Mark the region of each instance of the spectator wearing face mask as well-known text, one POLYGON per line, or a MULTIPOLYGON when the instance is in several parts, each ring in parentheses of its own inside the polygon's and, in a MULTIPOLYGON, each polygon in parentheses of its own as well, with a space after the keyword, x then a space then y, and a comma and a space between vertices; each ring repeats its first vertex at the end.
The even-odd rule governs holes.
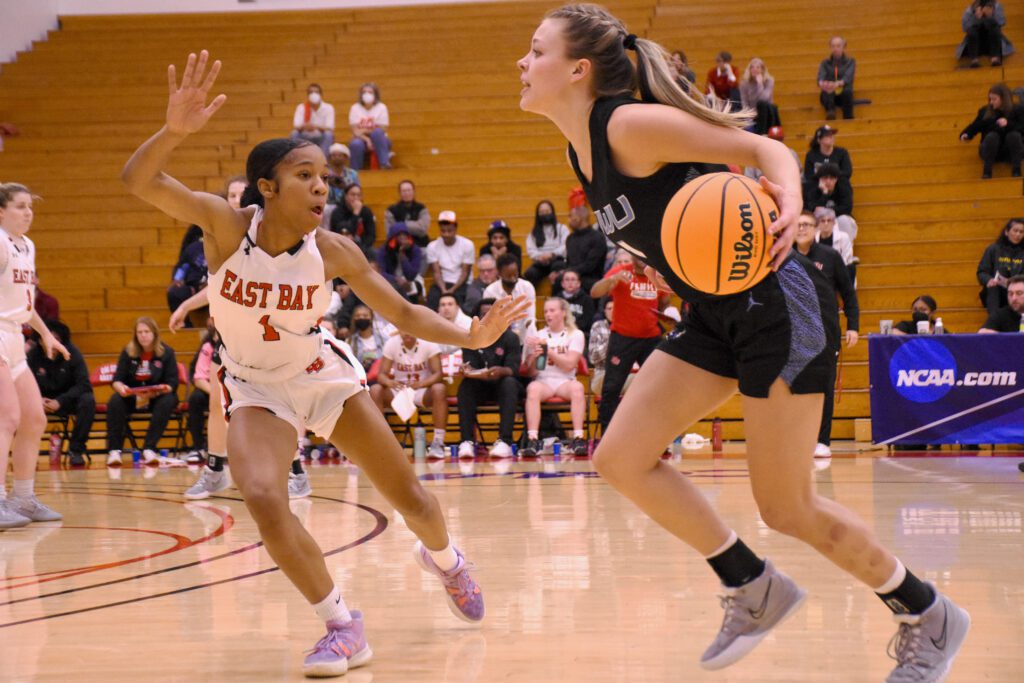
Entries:
POLYGON ((826 120, 835 120, 837 107, 842 109, 844 119, 854 119, 854 97, 853 90, 856 64, 856 60, 845 53, 847 43, 841 36, 835 36, 830 39, 830 55, 819 64, 817 81, 820 92, 820 101, 826 112, 826 120))
POLYGON ((982 287, 980 298, 990 315, 1008 303, 1007 288, 1009 280, 1015 276, 1024 274, 1024 218, 1011 218, 1004 227, 996 241, 988 246, 980 259, 977 270, 977 278, 982 287))
POLYGON ((361 364, 365 371, 369 371, 376 360, 381 357, 385 343, 390 336, 385 328, 375 324, 376 319, 371 309, 362 303, 354 308, 351 318, 352 327, 348 338, 348 342, 352 349, 355 357, 361 364))
POLYGON ((567 269, 562 272, 560 297, 566 302, 578 328, 585 335, 589 334, 595 316, 595 303, 588 290, 583 290, 580 275, 574 269, 567 269))
POLYGON ((510 227, 504 220, 498 219, 491 223, 487 233, 488 242, 480 247, 479 255, 490 255, 496 260, 507 253, 512 255, 516 259, 517 268, 522 272, 522 247, 512 240, 510 227))
POLYGON ((1024 157, 1024 105, 1013 106, 1010 90, 1003 82, 990 87, 988 94, 988 104, 980 108, 974 121, 961 132, 960 140, 965 143, 973 139, 978 134, 982 135, 979 150, 979 155, 983 162, 982 179, 991 179, 994 164, 1002 159, 1010 162, 1012 177, 1020 177, 1022 161, 1024 157))
POLYGON ((312 82, 307 88, 307 94, 306 101, 297 106, 293 118, 293 130, 290 137, 304 139, 317 145, 323 150, 325 156, 329 156, 329 149, 334 140, 335 118, 335 111, 332 105, 323 101, 321 85, 312 82))
POLYGON ((429 242, 429 232, 431 220, 430 214, 426 206, 416 200, 416 187, 412 180, 406 179, 399 182, 398 186, 399 200, 387 208, 385 215, 385 226, 388 231, 395 222, 403 222, 417 246, 426 247, 429 242))
POLYGON ((472 316, 477 311, 485 289, 499 278, 495 258, 489 255, 479 256, 477 263, 477 274, 467 286, 465 299, 461 307, 464 313, 472 316))
POLYGON ((979 55, 986 55, 990 57, 990 63, 994 67, 1002 66, 1002 58, 1015 52, 1013 45, 1003 33, 1006 21, 1004 8, 998 0, 973 0, 962 15, 962 29, 965 35, 963 40, 958 47, 956 55, 957 59, 968 58, 970 68, 979 68, 979 55))
POLYGON ((558 222, 552 202, 543 199, 535 208, 535 224, 526 241, 527 253, 533 262, 523 276, 535 286, 545 277, 560 272, 565 266, 566 242, 569 232, 566 226, 558 222))
POLYGON ((374 151, 381 169, 390 169, 393 155, 390 140, 387 133, 390 124, 388 107, 380 100, 380 91, 375 83, 369 82, 362 85, 359 92, 359 100, 351 106, 349 114, 349 123, 354 137, 349 142, 352 169, 363 170, 365 157, 369 151, 374 151))
MULTIPOLYGON (((912 319, 898 322, 893 328, 893 335, 906 335, 917 334, 917 323, 927 321, 929 324, 929 334, 936 334, 935 324, 937 304, 934 298, 929 295, 920 295, 912 302, 912 319)), ((942 333, 948 334, 952 332, 943 326, 942 333)))
POLYGON ((438 219, 440 230, 440 237, 430 242, 426 250, 427 261, 433 271, 433 282, 428 293, 427 304, 432 310, 437 310, 441 294, 452 294, 460 304, 465 300, 467 285, 474 261, 475 248, 470 240, 457 234, 458 224, 455 212, 448 210, 440 213, 438 219))

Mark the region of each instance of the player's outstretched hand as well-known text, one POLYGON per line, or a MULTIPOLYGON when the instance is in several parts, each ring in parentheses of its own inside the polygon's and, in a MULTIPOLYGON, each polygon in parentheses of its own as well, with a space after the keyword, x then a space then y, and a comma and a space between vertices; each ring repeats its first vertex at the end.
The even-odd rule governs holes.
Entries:
POLYGON ((529 307, 533 305, 533 301, 524 296, 504 297, 496 301, 482 320, 474 317, 472 321, 468 348, 483 348, 491 345, 499 338, 513 321, 524 317, 529 307))
POLYGON ((777 220, 770 225, 768 229, 769 234, 774 236, 774 242, 769 253, 772 259, 772 269, 777 271, 788 255, 795 239, 797 220, 803 208, 802 198, 786 191, 783 187, 769 181, 766 177, 762 176, 760 182, 763 188, 771 194, 780 210, 780 214, 777 220))
POLYGON ((220 93, 207 106, 206 101, 208 93, 214 84, 221 67, 221 61, 215 60, 207 72, 208 52, 202 49, 198 57, 193 53, 189 55, 179 88, 177 81, 176 70, 173 64, 168 66, 169 97, 166 116, 166 126, 170 132, 183 135, 193 133, 201 129, 215 112, 220 109, 226 100, 226 95, 220 93))
POLYGON ((48 359, 54 359, 58 354, 66 360, 70 360, 70 354, 68 350, 53 334, 49 335, 41 336, 41 341, 43 345, 45 354, 48 359))

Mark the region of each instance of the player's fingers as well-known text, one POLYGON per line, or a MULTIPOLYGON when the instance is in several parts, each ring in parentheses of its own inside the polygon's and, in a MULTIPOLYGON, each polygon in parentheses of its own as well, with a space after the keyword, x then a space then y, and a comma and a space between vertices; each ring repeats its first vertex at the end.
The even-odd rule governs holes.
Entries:
POLYGON ((215 60, 212 65, 200 89, 203 93, 208 92, 214 83, 221 69, 222 64, 220 60, 215 60))
POLYGON ((172 64, 168 66, 167 72, 169 91, 169 95, 174 95, 177 90, 176 67, 172 64))

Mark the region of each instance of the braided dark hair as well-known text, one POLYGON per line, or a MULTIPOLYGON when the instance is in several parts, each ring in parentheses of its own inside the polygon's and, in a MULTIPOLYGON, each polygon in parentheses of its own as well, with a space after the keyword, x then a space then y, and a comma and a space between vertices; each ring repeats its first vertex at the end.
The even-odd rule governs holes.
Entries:
POLYGON ((308 146, 314 146, 311 142, 302 139, 280 138, 274 138, 259 143, 252 149, 247 158, 245 179, 247 184, 241 198, 241 206, 245 207, 254 204, 260 207, 264 207, 264 198, 258 188, 258 180, 263 179, 274 179, 277 165, 293 150, 308 146))

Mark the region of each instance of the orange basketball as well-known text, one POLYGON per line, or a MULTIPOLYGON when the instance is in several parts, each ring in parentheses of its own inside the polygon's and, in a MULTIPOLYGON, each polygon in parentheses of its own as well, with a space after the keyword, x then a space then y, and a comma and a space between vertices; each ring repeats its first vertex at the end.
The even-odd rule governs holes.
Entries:
POLYGON ((780 213, 772 197, 756 182, 742 175, 720 172, 701 176, 684 185, 670 201, 663 215, 661 236, 664 255, 673 273, 694 289, 711 294, 726 295, 741 292, 760 282, 770 271, 769 249, 773 241, 767 229, 780 213))

